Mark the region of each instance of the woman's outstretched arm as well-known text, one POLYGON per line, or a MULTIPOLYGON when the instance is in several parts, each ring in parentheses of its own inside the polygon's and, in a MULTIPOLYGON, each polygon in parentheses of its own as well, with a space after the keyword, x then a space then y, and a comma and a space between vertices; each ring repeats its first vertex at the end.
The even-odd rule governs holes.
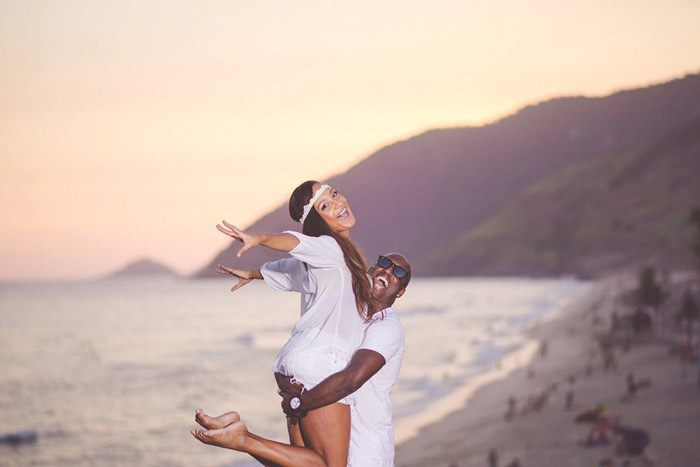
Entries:
POLYGON ((217 224, 217 229, 223 233, 243 243, 243 247, 238 251, 237 256, 240 257, 247 251, 252 248, 259 245, 275 250, 287 252, 291 251, 299 244, 299 240, 294 235, 287 233, 249 233, 239 229, 233 225, 224 220, 223 222, 224 226, 217 224))
POLYGON ((219 264, 217 266, 216 272, 220 274, 225 274, 230 275, 237 278, 238 282, 231 288, 231 292, 235 291, 252 281, 256 279, 264 279, 260 271, 260 268, 246 270, 229 268, 219 264))

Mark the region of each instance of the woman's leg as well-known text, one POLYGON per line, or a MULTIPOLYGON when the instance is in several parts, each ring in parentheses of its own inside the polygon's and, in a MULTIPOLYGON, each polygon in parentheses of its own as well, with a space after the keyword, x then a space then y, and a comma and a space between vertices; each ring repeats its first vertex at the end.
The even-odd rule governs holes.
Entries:
MULTIPOLYGON (((350 417, 350 406, 340 403, 334 404, 310 411, 306 416, 299 421, 300 432, 304 445, 318 453, 324 460, 326 465, 330 467, 346 467, 349 446, 351 422, 350 417)), ((292 433, 290 430, 290 440, 292 433)))
MULTIPOLYGON (((305 448, 298 421, 296 421, 293 424, 291 419, 287 418, 287 427, 291 446, 295 446, 305 448)), ((266 467, 278 467, 282 464, 278 464, 257 455, 251 454, 256 460, 266 467)), ((317 462, 318 459, 305 458, 301 456, 300 460, 303 462, 317 462)), ((289 451, 290 458, 295 455, 297 456, 303 451, 289 451)), ((263 438, 257 438, 260 440, 263 438)))
POLYGON ((296 446, 305 447, 305 445, 301 434, 300 427, 298 420, 293 424, 291 419, 287 418, 287 426, 290 442, 291 445, 296 446))
POLYGON ((259 436, 249 432, 243 421, 237 421, 222 428, 206 430, 200 429, 191 432, 194 437, 206 444, 248 453, 264 465, 268 466, 291 467, 327 467, 326 463, 320 455, 311 449, 279 443, 259 436))
POLYGON ((297 423, 293 425, 287 419, 290 445, 286 445, 262 438, 249 432, 236 412, 230 412, 218 417, 210 417, 198 410, 195 418, 206 430, 198 430, 191 432, 195 437, 204 443, 248 453, 265 466, 304 467, 315 466, 346 467, 350 435, 350 407, 340 403, 335 404, 311 411, 297 423))

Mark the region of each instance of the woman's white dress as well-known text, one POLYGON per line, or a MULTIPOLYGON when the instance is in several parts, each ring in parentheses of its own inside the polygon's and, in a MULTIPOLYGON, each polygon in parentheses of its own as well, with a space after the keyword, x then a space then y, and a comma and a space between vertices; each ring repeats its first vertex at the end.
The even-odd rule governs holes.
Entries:
POLYGON ((266 283, 275 290, 300 292, 301 296, 301 314, 292 331, 292 335, 279 353, 273 366, 273 371, 288 375, 292 375, 309 390, 330 375, 344 369, 362 339, 365 323, 358 313, 352 286, 352 277, 346 265, 342 251, 337 242, 331 236, 311 237, 292 231, 286 231, 299 239, 299 244, 290 252, 292 258, 266 263, 261 267, 261 273, 266 283))

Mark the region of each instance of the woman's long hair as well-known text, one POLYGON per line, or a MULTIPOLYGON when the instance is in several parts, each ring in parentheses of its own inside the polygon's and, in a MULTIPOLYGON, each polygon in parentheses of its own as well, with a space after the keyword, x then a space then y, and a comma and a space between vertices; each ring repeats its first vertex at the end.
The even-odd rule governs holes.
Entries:
MULTIPOLYGON (((303 225, 302 233, 309 236, 318 237, 322 235, 328 235, 335 239, 343 252, 345 263, 352 276, 352 286, 355 297, 358 312, 363 319, 369 320, 375 312, 380 311, 380 306, 371 294, 371 285, 367 275, 367 266, 364 256, 359 248, 352 240, 341 236, 332 231, 317 211, 312 208, 303 225)), ((313 186, 319 182, 313 180, 304 182, 295 189, 290 198, 289 205, 290 216, 296 221, 300 221, 305 206, 313 196, 313 186)))

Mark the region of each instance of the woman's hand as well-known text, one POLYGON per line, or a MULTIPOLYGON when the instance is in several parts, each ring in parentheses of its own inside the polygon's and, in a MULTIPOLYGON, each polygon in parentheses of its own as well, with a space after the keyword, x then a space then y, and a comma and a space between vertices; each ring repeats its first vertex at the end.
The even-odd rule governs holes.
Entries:
POLYGON ((217 267, 216 272, 220 274, 227 274, 236 277, 239 281, 231 288, 231 292, 233 292, 254 280, 254 279, 258 278, 256 274, 258 270, 245 270, 228 268, 218 263, 217 267))
POLYGON ((261 243, 263 239, 263 235, 248 233, 239 229, 233 225, 224 220, 222 222, 224 226, 217 224, 217 229, 223 233, 243 243, 243 247, 237 252, 237 257, 241 257, 245 252, 261 243))

